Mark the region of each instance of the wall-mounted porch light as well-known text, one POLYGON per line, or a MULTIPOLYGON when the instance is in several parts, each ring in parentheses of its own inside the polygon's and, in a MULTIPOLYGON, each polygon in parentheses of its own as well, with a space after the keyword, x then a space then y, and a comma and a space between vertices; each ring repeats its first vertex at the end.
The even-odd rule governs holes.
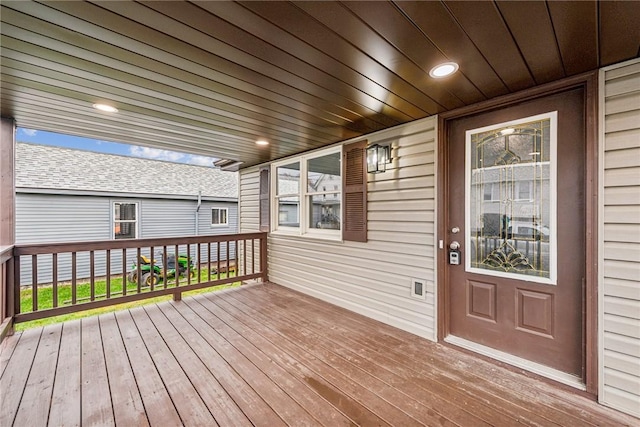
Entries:
POLYGON ((383 146, 377 144, 373 144, 367 148, 367 173, 380 173, 386 171, 386 164, 391 162, 391 149, 389 145, 383 146))

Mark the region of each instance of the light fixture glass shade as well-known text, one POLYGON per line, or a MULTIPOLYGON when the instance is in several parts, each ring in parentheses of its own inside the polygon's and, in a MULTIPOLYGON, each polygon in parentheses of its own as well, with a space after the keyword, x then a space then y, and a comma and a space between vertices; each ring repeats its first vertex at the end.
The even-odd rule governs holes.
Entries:
POLYGON ((390 148, 387 146, 383 146, 376 144, 367 147, 367 173, 380 173, 386 171, 386 165, 390 160, 390 148))

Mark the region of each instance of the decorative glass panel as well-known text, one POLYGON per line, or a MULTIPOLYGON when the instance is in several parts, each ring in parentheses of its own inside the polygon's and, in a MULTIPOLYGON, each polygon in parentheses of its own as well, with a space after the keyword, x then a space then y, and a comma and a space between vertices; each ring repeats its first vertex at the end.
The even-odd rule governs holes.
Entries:
POLYGON ((467 234, 466 238, 467 258, 466 266, 468 271, 547 283, 555 283, 555 128, 556 113, 538 116, 467 132, 467 234))

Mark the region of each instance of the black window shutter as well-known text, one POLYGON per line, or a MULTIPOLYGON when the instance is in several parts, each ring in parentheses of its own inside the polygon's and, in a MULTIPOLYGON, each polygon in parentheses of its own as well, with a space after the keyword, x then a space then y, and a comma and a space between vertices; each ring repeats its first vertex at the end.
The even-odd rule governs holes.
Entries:
POLYGON ((343 186, 343 240, 348 241, 367 242, 367 183, 366 152, 367 140, 354 143, 343 146, 343 160, 342 164, 343 186))
POLYGON ((260 170, 259 187, 259 230, 269 232, 270 230, 270 194, 269 190, 270 186, 269 177, 269 168, 264 168, 260 170))

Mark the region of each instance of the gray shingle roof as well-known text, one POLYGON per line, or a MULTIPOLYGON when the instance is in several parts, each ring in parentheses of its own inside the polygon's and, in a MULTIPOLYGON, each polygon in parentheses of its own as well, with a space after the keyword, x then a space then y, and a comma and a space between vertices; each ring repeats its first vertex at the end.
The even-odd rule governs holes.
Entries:
POLYGON ((225 172, 214 168, 100 153, 57 147, 24 143, 16 143, 16 188, 20 188, 96 192, 187 196, 196 195, 201 191, 203 197, 238 198, 238 178, 236 172, 225 172))

